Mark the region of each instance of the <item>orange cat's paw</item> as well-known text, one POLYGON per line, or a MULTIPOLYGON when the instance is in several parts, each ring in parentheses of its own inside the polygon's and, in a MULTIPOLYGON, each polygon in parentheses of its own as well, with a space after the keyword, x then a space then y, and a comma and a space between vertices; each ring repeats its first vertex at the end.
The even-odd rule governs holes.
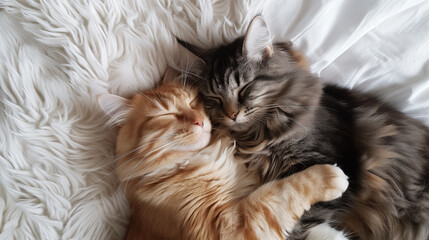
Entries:
POLYGON ((325 164, 321 165, 316 165, 309 168, 311 172, 311 178, 315 178, 316 190, 319 194, 318 195, 319 198, 315 201, 329 201, 341 197, 348 187, 349 183, 348 178, 344 173, 339 167, 332 165, 325 164))

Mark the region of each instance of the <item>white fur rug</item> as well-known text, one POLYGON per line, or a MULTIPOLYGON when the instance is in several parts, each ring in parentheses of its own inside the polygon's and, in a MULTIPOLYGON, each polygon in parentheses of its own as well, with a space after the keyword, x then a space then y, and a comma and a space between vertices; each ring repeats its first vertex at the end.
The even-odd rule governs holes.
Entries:
POLYGON ((160 79, 168 63, 173 63, 175 44, 173 34, 185 40, 201 46, 208 47, 227 42, 244 33, 251 18, 259 12, 264 15, 277 40, 290 39, 309 57, 313 71, 325 80, 375 93, 401 110, 429 124, 429 3, 424 0, 400 0, 322 1, 318 0, 254 1, 193 0, 131 1, 102 0, 72 1, 0 0, 0 239, 121 239, 126 231, 129 210, 122 192, 118 188, 111 164, 113 160, 114 132, 105 125, 105 120, 96 102, 96 95, 109 92, 126 96, 143 89, 151 87, 160 79))

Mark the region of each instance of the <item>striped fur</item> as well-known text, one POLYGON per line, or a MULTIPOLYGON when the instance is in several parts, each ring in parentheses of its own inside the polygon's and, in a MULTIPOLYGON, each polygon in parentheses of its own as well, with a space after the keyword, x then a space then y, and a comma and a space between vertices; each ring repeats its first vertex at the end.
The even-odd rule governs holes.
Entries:
MULTIPOLYGON (((300 223, 292 234, 290 239, 304 239, 308 234, 307 229, 314 228, 316 224, 325 223, 345 232, 350 239, 412 239, 425 240, 429 238, 429 131, 427 127, 397 111, 377 99, 366 94, 329 85, 323 85, 320 80, 309 72, 304 58, 292 48, 290 43, 272 43, 258 51, 246 50, 248 34, 227 45, 207 50, 201 50, 187 43, 180 42, 187 48, 198 55, 206 64, 200 69, 196 69, 202 78, 208 79, 199 83, 200 91, 207 101, 206 108, 216 127, 222 129, 235 139, 239 150, 238 155, 246 159, 250 168, 258 171, 264 183, 289 176, 310 166, 323 163, 338 164, 350 178, 350 188, 340 200, 317 205, 304 215, 300 223), (248 55, 248 51, 262 55, 258 58, 248 55)), ((264 21, 260 16, 253 20, 248 31, 254 32, 256 28, 267 28, 262 24, 253 24, 254 21, 264 21)), ((188 57, 197 57, 188 52, 188 57)))
MULTIPOLYGON (((126 239, 284 239, 293 228, 302 214, 315 202, 332 200, 342 195, 348 185, 347 177, 338 167, 331 165, 317 165, 287 178, 261 185, 257 173, 248 170, 243 162, 234 157, 235 147, 232 140, 224 136, 216 134, 210 143, 194 145, 205 141, 199 130, 192 112, 197 111, 203 119, 205 129, 210 136, 210 123, 204 112, 202 104, 197 97, 197 92, 167 83, 155 89, 137 94, 125 104, 123 100, 117 101, 121 108, 125 108, 128 115, 125 119, 116 124, 120 126, 117 142, 117 150, 116 173, 121 181, 133 210, 128 233, 126 239)), ((110 107, 117 97, 108 102, 110 107)), ((100 99, 102 106, 104 101, 105 96, 100 99)))

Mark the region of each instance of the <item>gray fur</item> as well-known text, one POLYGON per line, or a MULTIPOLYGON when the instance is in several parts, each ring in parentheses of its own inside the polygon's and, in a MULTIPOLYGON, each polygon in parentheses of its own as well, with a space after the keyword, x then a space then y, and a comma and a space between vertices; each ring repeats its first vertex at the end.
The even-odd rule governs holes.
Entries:
POLYGON ((339 165, 349 177, 350 187, 342 198, 333 202, 316 204, 301 220, 301 224, 291 234, 290 239, 305 239, 307 229, 319 223, 326 222, 332 226, 347 233, 350 239, 410 239, 425 240, 429 239, 429 129, 421 123, 395 110, 372 96, 334 86, 323 85, 319 79, 297 65, 296 61, 290 53, 291 47, 288 43, 272 44, 272 54, 259 60, 255 58, 250 59, 243 54, 243 38, 239 38, 231 44, 202 52, 193 46, 186 46, 207 63, 199 73, 206 81, 198 81, 201 92, 206 102, 208 112, 215 124, 215 130, 228 132, 237 142, 239 155, 248 161, 249 167, 258 171, 264 181, 285 177, 315 164, 327 163, 339 165), (241 109, 246 117, 246 122, 236 123, 228 117, 230 113, 241 109))

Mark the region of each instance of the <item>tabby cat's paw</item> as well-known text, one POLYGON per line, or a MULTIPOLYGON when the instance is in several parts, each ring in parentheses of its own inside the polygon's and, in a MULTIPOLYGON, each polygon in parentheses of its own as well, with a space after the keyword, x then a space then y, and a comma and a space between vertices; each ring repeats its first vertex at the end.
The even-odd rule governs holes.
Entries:
POLYGON ((315 179, 317 183, 317 189, 315 190, 319 192, 319 199, 316 199, 316 201, 329 201, 341 197, 348 187, 349 183, 348 178, 344 173, 339 167, 332 165, 324 164, 322 165, 317 165, 310 167, 312 177, 318 179, 315 179))

